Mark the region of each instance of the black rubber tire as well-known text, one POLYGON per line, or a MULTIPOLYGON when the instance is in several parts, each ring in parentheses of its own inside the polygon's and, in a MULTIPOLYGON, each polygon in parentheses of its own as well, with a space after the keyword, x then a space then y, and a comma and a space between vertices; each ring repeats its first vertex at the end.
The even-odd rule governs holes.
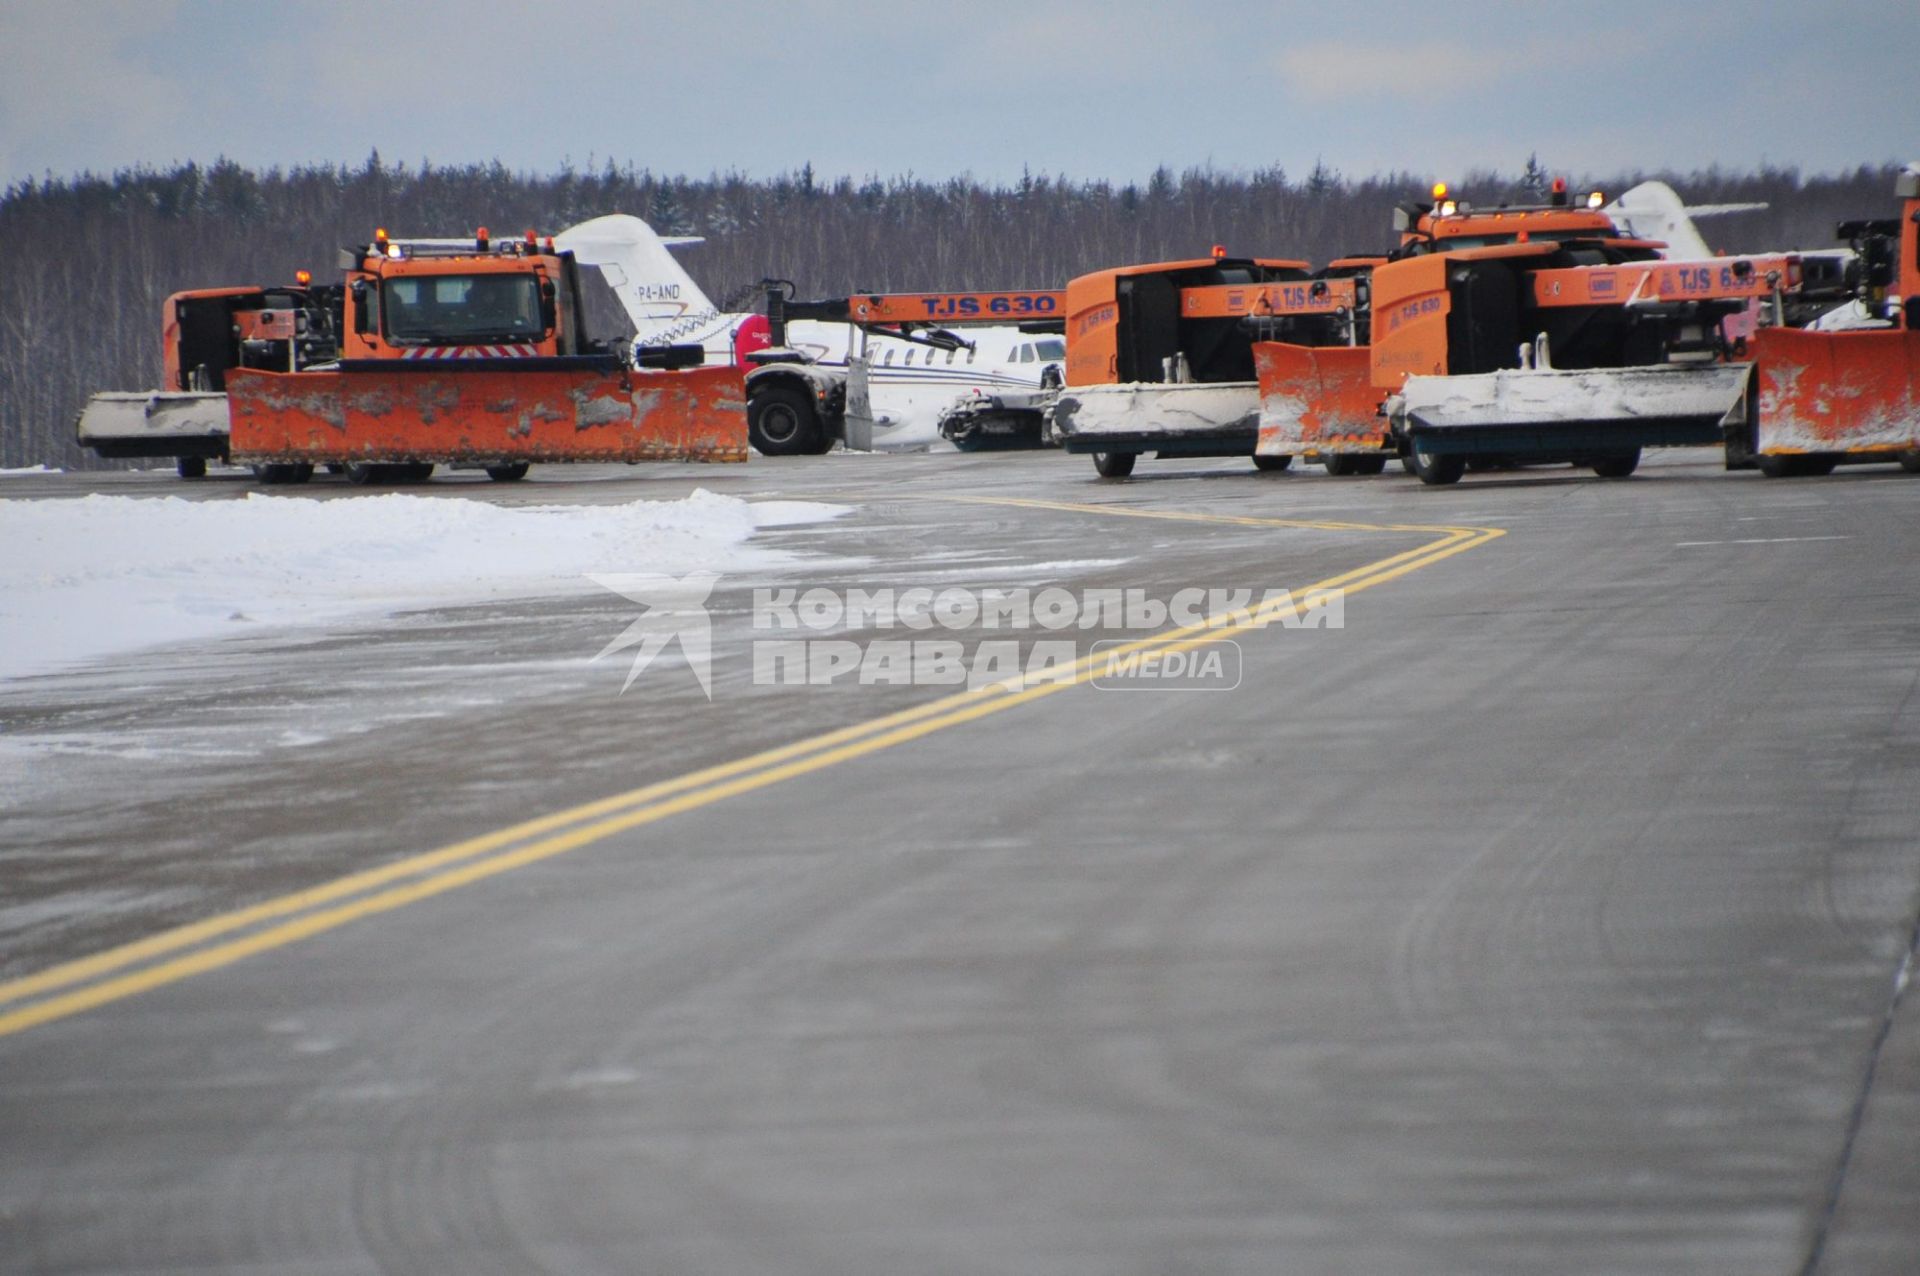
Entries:
POLYGON ((1466 471, 1466 458, 1460 455, 1436 454, 1424 450, 1416 438, 1409 441, 1409 448, 1405 461, 1407 466, 1423 484, 1430 486, 1444 486, 1458 483, 1466 471))
POLYGON ((1255 469, 1264 472, 1282 472, 1289 469, 1294 459, 1291 454, 1269 455, 1255 454, 1252 458, 1255 469))
POLYGON ((305 463, 269 463, 254 465, 254 472, 260 483, 268 485, 295 485, 307 483, 313 474, 313 465, 305 463))
POLYGON ((1903 471, 1910 474, 1920 474, 1920 450, 1911 450, 1900 453, 1898 457, 1898 464, 1903 471))
POLYGON ((1354 474, 1352 463, 1355 458, 1343 453, 1327 453, 1319 458, 1329 476, 1344 477, 1354 474))
POLYGON ((1774 479, 1824 476, 1832 473, 1838 462, 1838 457, 1827 454, 1764 455, 1754 457, 1755 465, 1765 477, 1774 479))
POLYGON ((1591 463, 1592 472, 1601 478, 1614 479, 1623 479, 1635 472, 1641 459, 1641 449, 1636 448, 1632 451, 1598 459, 1591 463))
POLYGON ((815 454, 826 449, 818 447, 823 434, 815 407, 809 395, 791 386, 776 385, 757 389, 750 395, 747 410, 750 443, 765 456, 774 456, 815 454))
POLYGON ((1131 452, 1097 452, 1092 454, 1094 466, 1099 475, 1104 478, 1125 478, 1133 472, 1139 454, 1131 452))
POLYGON ((205 457, 184 457, 178 457, 176 467, 178 478, 191 480, 204 478, 207 471, 207 461, 205 457))
POLYGON ((486 473, 490 480, 497 482, 516 482, 525 478, 531 466, 526 462, 486 467, 486 473))
POLYGON ((1337 471, 1330 466, 1327 473, 1348 476, 1373 476, 1383 473, 1388 459, 1383 455, 1345 454, 1342 468, 1337 471))
POLYGON ((405 463, 397 467, 399 473, 396 481, 407 484, 415 484, 427 482, 431 477, 435 469, 435 463, 415 462, 417 463, 405 463))
POLYGON ((345 464, 342 469, 347 482, 356 486, 366 486, 391 482, 391 477, 388 471, 390 467, 381 464, 360 462, 345 464))

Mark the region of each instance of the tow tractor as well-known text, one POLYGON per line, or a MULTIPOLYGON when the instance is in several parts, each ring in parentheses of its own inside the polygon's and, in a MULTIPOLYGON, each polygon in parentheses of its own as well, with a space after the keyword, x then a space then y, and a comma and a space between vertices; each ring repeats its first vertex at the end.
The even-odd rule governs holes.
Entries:
POLYGON ((954 330, 972 327, 1017 328, 1020 333, 1038 336, 1061 333, 1063 293, 1048 289, 973 292, 869 293, 817 300, 795 300, 786 281, 768 281, 765 298, 770 345, 746 356, 755 366, 746 376, 748 431, 755 447, 769 455, 825 453, 840 439, 859 451, 870 448, 875 415, 871 403, 871 360, 866 356, 867 338, 878 334, 929 352, 914 381, 952 400, 939 417, 940 434, 964 449, 1033 445, 1042 442, 1045 408, 1050 399, 1043 366, 1035 391, 1012 391, 990 383, 1007 378, 981 375, 986 369, 953 365, 952 354, 974 345, 954 330), (794 323, 842 325, 860 336, 844 365, 826 363, 800 350, 792 339, 794 323), (932 352, 947 351, 948 367, 934 369, 932 352))
MULTIPOLYGON (((238 290, 173 299, 162 341, 170 385, 139 409, 150 423, 180 402, 191 432, 148 430, 144 446, 250 464, 264 483, 304 483, 318 465, 343 471, 351 481, 419 482, 439 464, 483 467, 495 480, 518 480, 533 462, 747 459, 743 385, 737 369, 700 367, 699 347, 666 347, 648 352, 653 367, 630 367, 621 352, 587 337, 575 259, 529 231, 524 239, 495 243, 483 228, 470 240, 396 240, 379 230, 370 243, 342 251, 343 284, 325 291, 238 290), (216 340, 219 315, 209 300, 234 295, 230 342, 216 340), (276 347, 244 334, 249 323, 285 340, 285 363, 276 347)), ((112 433, 102 422, 130 419, 135 409, 98 395, 82 417, 80 433, 97 451, 112 433)))

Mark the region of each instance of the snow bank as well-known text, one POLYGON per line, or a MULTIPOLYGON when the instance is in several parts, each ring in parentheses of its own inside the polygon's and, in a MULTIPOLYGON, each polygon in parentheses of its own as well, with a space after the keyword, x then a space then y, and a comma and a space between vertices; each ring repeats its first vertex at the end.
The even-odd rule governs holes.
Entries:
POLYGON ((585 574, 711 571, 726 575, 792 562, 792 556, 747 543, 757 528, 822 521, 843 512, 839 507, 795 502, 753 503, 700 490, 685 499, 612 505, 504 507, 477 500, 396 494, 323 500, 252 494, 236 502, 92 495, 78 500, 0 501, 0 678, 16 677, 163 642, 226 636, 256 626, 317 624, 420 607, 599 590, 585 574))

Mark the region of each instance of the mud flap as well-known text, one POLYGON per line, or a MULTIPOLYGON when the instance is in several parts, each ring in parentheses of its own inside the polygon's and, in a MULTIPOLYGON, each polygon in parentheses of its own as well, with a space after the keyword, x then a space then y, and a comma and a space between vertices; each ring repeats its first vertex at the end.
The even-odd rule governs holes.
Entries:
POLYGON ((232 458, 240 463, 408 462, 511 464, 523 462, 746 461, 748 445, 741 372, 731 366, 658 372, 534 366, 532 360, 475 360, 460 368, 380 367, 293 373, 235 370, 228 374, 232 458))
POLYGON ((1381 393, 1372 386, 1368 347, 1307 347, 1263 341, 1252 346, 1261 390, 1257 455, 1297 455, 1311 452, 1380 454, 1389 446, 1388 426, 1380 413, 1381 393))
POLYGON ((1758 331, 1748 343, 1759 369, 1757 453, 1773 455, 1813 453, 1894 453, 1920 448, 1920 331, 1894 329, 1823 331, 1771 328, 1758 331))

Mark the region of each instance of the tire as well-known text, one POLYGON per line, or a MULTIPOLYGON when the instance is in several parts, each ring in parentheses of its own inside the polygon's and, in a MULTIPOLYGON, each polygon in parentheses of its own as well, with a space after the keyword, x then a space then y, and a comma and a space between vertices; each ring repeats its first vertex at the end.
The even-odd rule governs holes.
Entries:
POLYGON ((814 405, 808 395, 791 386, 775 385, 758 389, 750 395, 747 410, 750 443, 764 455, 771 456, 814 454, 825 449, 818 447, 823 434, 814 405))
POLYGON ((1466 457, 1458 455, 1435 454, 1422 447, 1418 437, 1409 440, 1409 450, 1405 460, 1406 467, 1424 484, 1430 486, 1443 486, 1457 483, 1466 471, 1466 457))
POLYGON ((269 463, 254 465, 254 472, 260 483, 268 485, 293 485, 306 483, 312 476, 314 466, 304 463, 269 463))
POLYGON ((1591 465, 1592 471, 1601 478, 1614 479, 1623 479, 1634 473, 1641 459, 1641 450, 1637 448, 1630 452, 1597 459, 1591 465))
POLYGON ((409 484, 425 483, 430 479, 435 469, 435 463, 406 463, 398 466, 398 482, 409 484))
POLYGON ((1093 456, 1093 463, 1099 475, 1104 478, 1125 478, 1133 472, 1139 454, 1130 452, 1095 452, 1093 456))
POLYGON ((1825 476, 1832 473, 1838 462, 1838 457, 1827 454, 1764 455, 1754 457, 1756 466, 1764 476, 1771 479, 1825 476))
POLYGON ((1353 458, 1346 454, 1336 453, 1323 454, 1320 459, 1328 475, 1336 477, 1345 477, 1353 474, 1352 464, 1353 458))
POLYGON ((1285 454, 1277 455, 1262 455, 1256 454, 1251 458, 1257 470, 1264 472, 1282 472, 1289 469, 1293 461, 1292 455, 1285 454))
POLYGON ((1900 453, 1897 459, 1901 469, 1910 474, 1920 474, 1920 450, 1911 450, 1900 453))
POLYGON ((347 463, 343 468, 344 476, 349 483, 356 486, 366 486, 391 481, 386 466, 372 463, 347 463))
POLYGON ((1381 474, 1385 468, 1387 460, 1385 456, 1362 454, 1331 454, 1322 459, 1330 476, 1369 476, 1381 474))
POLYGON ((516 463, 486 467, 486 473, 490 480, 497 482, 516 482, 524 479, 529 471, 529 462, 516 463))
POLYGON ((182 479, 201 479, 206 476, 207 468, 207 460, 203 457, 183 457, 178 457, 176 467, 178 476, 182 479))

